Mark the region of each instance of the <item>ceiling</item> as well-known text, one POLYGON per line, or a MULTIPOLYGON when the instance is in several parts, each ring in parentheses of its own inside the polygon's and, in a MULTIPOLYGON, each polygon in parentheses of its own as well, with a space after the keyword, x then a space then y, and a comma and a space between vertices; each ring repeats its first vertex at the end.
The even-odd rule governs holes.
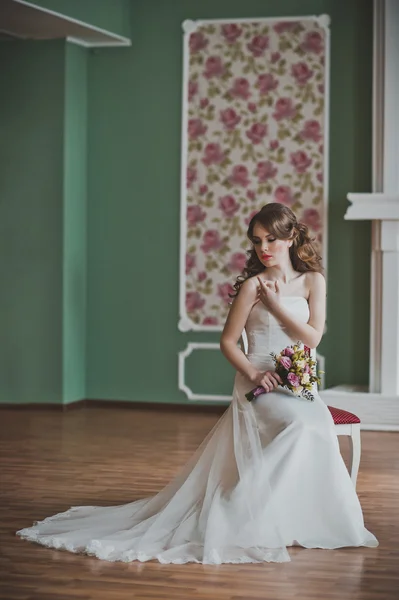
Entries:
POLYGON ((106 46, 123 46, 130 45, 130 39, 99 29, 94 26, 76 21, 64 15, 51 13, 43 9, 23 4, 15 0, 0 0, 0 40, 4 41, 14 39, 43 40, 65 38, 87 47, 106 46))

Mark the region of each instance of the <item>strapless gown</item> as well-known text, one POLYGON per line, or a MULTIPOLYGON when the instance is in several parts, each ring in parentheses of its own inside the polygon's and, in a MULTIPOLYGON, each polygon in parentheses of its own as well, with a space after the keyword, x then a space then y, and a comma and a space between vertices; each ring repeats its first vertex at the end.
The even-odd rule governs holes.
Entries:
MULTIPOLYGON (((244 394, 254 387, 246 377, 236 373, 231 404, 179 474, 156 495, 127 504, 113 507, 77 506, 19 531, 17 535, 48 547, 89 554, 108 561, 144 561, 155 559, 162 563, 196 562, 210 564, 272 561, 281 562, 290 560, 287 546, 298 545, 308 548, 332 549, 351 546, 378 546, 377 538, 365 528, 362 511, 356 492, 341 456, 331 415, 315 389, 315 402, 299 398, 280 388, 249 403, 244 394)), ((253 307, 245 327, 248 340, 248 359, 260 369, 274 368, 269 352, 278 352, 293 342, 260 301, 253 307)), ((285 297, 281 300, 297 319, 307 322, 310 313, 306 299, 299 297, 285 297)))

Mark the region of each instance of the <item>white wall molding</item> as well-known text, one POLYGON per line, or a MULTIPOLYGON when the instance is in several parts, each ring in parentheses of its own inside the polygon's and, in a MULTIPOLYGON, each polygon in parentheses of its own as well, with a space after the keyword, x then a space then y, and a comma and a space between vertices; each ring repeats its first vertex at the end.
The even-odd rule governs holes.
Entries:
POLYGON ((185 360, 196 350, 216 350, 220 351, 220 345, 217 343, 207 343, 189 342, 187 345, 185 350, 179 352, 178 359, 178 381, 179 389, 184 392, 189 400, 216 401, 231 401, 232 395, 203 394, 193 392, 189 386, 185 383, 185 360))
POLYGON ((348 193, 347 197, 351 204, 345 215, 345 220, 399 220, 399 194, 369 193, 348 193))

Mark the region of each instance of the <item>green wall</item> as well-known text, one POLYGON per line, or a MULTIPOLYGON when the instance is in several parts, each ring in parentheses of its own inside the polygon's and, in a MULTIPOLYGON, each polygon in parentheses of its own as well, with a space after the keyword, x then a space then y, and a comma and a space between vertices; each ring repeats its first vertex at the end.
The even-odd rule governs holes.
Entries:
MULTIPOLYGON (((177 386, 177 354, 190 341, 219 341, 219 334, 182 333, 177 330, 178 306, 182 44, 181 24, 184 19, 329 14, 332 20, 328 299, 328 331, 320 347, 327 359, 327 384, 368 382, 370 225, 343 221, 347 192, 370 190, 371 154, 371 90, 372 0, 351 0, 343 4, 330 0, 246 0, 167 0, 132 0, 130 22, 126 17, 129 6, 120 0, 124 10, 123 27, 132 31, 132 47, 86 51, 62 41, 0 43, 0 63, 3 85, 0 101, 0 268, 2 291, 0 298, 1 362, 0 403, 67 403, 82 397, 149 402, 188 402, 177 386)), ((187 360, 187 382, 195 392, 230 394, 233 370, 218 351, 196 352, 187 360)), ((101 0, 102 27, 107 28, 109 2, 101 0)), ((60 10, 62 0, 39 0, 60 10)), ((82 3, 72 1, 67 6, 82 10, 82 3)), ((91 0, 84 3, 85 11, 94 6, 91 0)))
POLYGON ((94 26, 101 29, 126 37, 130 37, 130 0, 30 0, 31 3, 43 8, 53 11, 94 26))
MULTIPOLYGON (((332 20, 331 103, 328 296, 328 331, 320 349, 327 357, 327 385, 346 382, 366 383, 368 370, 370 232, 367 224, 345 222, 343 218, 347 205, 346 192, 370 190, 372 0, 277 0, 173 0, 137 0, 132 3, 132 48, 97 50, 91 53, 89 64, 89 153, 87 367, 87 397, 152 402, 187 402, 186 396, 177 390, 177 353, 190 341, 218 341, 219 334, 179 333, 178 328, 179 200, 182 52, 182 20, 203 18, 233 18, 329 14, 332 20)), ((231 370, 224 358, 211 351, 190 357, 188 367, 189 385, 197 392, 231 393, 231 370)))
POLYGON ((27 402, 56 403, 61 401, 62 373, 61 364, 62 314, 62 212, 64 89, 64 41, 6 42, 0 44, 0 68, 2 80, 2 90, 0 97, 0 327, 1 334, 0 355, 1 372, 0 383, 0 402, 9 403, 27 402))
POLYGON ((87 222, 86 218, 87 206, 87 52, 80 47, 67 42, 66 47, 65 70, 64 151, 64 184, 63 259, 63 403, 85 398, 86 344, 86 256, 87 222))
POLYGON ((61 404, 85 398, 86 307, 87 173, 87 52, 62 40, 4 42, 0 44, 0 67, 4 84, 0 100, 0 270, 2 288, 0 299, 0 327, 2 343, 0 349, 1 376, 0 381, 0 403, 48 403, 61 404))

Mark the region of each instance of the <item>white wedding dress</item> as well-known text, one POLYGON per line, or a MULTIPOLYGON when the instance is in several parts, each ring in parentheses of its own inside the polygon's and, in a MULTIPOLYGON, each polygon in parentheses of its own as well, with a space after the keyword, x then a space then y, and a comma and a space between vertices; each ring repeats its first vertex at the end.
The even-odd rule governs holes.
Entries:
MULTIPOLYGON (((308 548, 336 548, 350 546, 378 546, 377 540, 364 526, 362 511, 357 495, 341 456, 331 415, 315 389, 315 402, 299 398, 280 388, 249 403, 244 395, 254 386, 243 376, 237 373, 231 404, 181 472, 156 495, 124 505, 111 507, 79 506, 18 531, 17 535, 45 546, 89 554, 108 561, 144 561, 155 559, 163 563, 199 562, 209 564, 273 561, 290 561, 287 546, 298 545, 308 548)), ((269 352, 279 352, 292 342, 260 301, 253 308, 246 324, 249 360, 261 369, 274 368, 269 352)), ((310 316, 306 299, 295 296, 281 299, 297 318, 306 322, 310 316)))

